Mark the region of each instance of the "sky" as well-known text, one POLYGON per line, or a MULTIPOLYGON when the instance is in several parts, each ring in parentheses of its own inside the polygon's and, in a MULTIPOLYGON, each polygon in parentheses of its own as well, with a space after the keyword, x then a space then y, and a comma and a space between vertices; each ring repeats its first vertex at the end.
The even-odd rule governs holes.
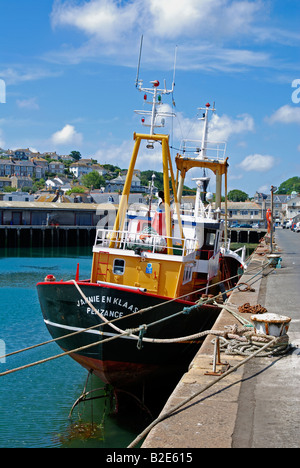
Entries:
MULTIPOLYGON (((109 163, 127 169, 133 149, 133 132, 147 133, 136 110, 150 110, 136 86, 137 68, 142 35, 143 39, 139 76, 145 87, 151 87, 150 81, 158 80, 170 90, 175 76, 174 92, 163 97, 163 109, 177 115, 166 119, 165 127, 155 133, 169 133, 173 162, 183 139, 200 139, 202 134, 201 108, 208 102, 217 109, 210 118, 209 140, 226 142, 226 155, 229 159, 228 190, 239 189, 252 196, 258 191, 269 193, 272 185, 277 187, 288 178, 300 175, 300 0, 292 0, 146 0, 0 0, 0 147, 6 149, 29 148, 33 151, 67 154, 76 149, 85 158, 94 157, 100 164, 109 163)), ((157 144, 153 150, 142 148, 136 168, 161 171, 160 149, 157 144)), ((187 185, 195 187, 194 177, 202 174, 191 172, 187 179, 187 185)), ((214 189, 213 176, 210 191, 214 189)))

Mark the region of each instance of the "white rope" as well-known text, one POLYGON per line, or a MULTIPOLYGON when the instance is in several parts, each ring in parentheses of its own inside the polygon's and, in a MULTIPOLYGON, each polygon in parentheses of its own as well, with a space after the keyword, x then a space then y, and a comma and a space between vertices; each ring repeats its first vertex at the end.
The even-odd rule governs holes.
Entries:
MULTIPOLYGON (((103 316, 94 306, 88 299, 75 281, 76 280, 72 280, 82 297, 85 301, 99 317, 102 320, 120 334, 128 336, 139 341, 140 337, 133 334, 138 332, 149 327, 154 324, 144 325, 138 327, 140 328, 123 330, 112 323, 103 316)), ((216 331, 211 330, 207 331, 199 332, 195 334, 187 336, 175 338, 163 339, 144 337, 142 339, 143 341, 151 343, 173 343, 185 341, 190 341, 198 339, 209 334, 222 335, 225 333, 216 331)), ((180 314, 184 314, 184 310, 177 313, 180 314)), ((202 304, 198 306, 201 307, 202 304)), ((168 319, 169 317, 165 318, 168 319)))

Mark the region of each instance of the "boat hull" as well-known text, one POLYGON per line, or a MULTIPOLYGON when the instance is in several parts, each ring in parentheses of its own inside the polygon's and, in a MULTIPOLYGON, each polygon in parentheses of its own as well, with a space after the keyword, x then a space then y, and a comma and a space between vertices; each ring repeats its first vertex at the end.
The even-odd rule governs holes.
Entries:
POLYGON ((106 324, 96 329, 85 330, 104 323, 90 305, 93 304, 94 308, 108 320, 120 319, 113 323, 123 330, 136 328, 143 324, 148 324, 145 338, 168 339, 188 336, 211 328, 219 313, 218 307, 206 305, 199 308, 192 308, 189 314, 182 314, 167 320, 161 320, 194 304, 180 300, 171 301, 139 290, 130 290, 120 287, 105 286, 88 282, 77 283, 83 294, 91 304, 88 304, 72 282, 44 282, 37 285, 39 299, 45 323, 52 337, 61 339, 57 342, 63 350, 70 352, 71 357, 85 368, 92 371, 104 382, 116 388, 126 388, 133 387, 139 383, 150 381, 157 376, 185 370, 199 348, 201 340, 187 341, 176 343, 156 343, 144 341, 140 342, 129 336, 120 337, 118 332, 106 324), (144 313, 133 314, 143 309, 148 309, 144 313), (66 336, 77 331, 82 332, 71 336, 66 336), (85 349, 79 349, 94 343, 94 345, 85 349))

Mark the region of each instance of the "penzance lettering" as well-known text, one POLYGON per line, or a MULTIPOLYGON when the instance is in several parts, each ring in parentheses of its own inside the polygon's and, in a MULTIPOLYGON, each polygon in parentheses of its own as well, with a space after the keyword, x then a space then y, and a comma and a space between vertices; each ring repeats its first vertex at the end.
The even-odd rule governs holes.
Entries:
MULTIPOLYGON (((114 310, 114 306, 112 309, 109 307, 104 307, 104 303, 106 305, 116 306, 118 309, 121 308, 125 309, 130 312, 135 312, 139 309, 137 307, 127 301, 117 297, 94 295, 96 296, 91 296, 87 297, 88 301, 94 305, 100 305, 99 309, 96 306, 96 310, 104 316, 110 318, 120 318, 125 314, 119 310, 114 310)), ((86 301, 80 298, 77 302, 77 307, 82 307, 80 306, 88 305, 86 301)), ((91 307, 87 307, 86 312, 91 315, 96 315, 96 313, 91 307)))

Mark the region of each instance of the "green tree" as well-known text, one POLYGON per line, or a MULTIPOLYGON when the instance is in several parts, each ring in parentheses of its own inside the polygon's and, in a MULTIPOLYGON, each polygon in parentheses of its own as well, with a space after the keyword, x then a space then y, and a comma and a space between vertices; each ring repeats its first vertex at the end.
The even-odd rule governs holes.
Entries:
POLYGON ((78 151, 72 151, 71 150, 70 155, 74 160, 79 161, 81 158, 81 153, 78 151))
POLYGON ((294 191, 298 193, 300 192, 300 177, 296 176, 290 178, 281 184, 278 189, 276 193, 279 194, 290 194, 294 191))
POLYGON ((74 186, 74 187, 66 192, 66 195, 69 195, 73 193, 85 193, 85 188, 83 187, 78 186, 74 186))
POLYGON ((235 202, 243 202, 250 198, 249 197, 248 194, 240 190, 236 189, 228 192, 228 200, 235 202))
POLYGON ((94 189, 99 189, 101 185, 105 185, 105 181, 104 177, 100 176, 98 172, 97 171, 93 171, 83 176, 82 177, 82 182, 86 187, 90 188, 93 186, 94 189))

